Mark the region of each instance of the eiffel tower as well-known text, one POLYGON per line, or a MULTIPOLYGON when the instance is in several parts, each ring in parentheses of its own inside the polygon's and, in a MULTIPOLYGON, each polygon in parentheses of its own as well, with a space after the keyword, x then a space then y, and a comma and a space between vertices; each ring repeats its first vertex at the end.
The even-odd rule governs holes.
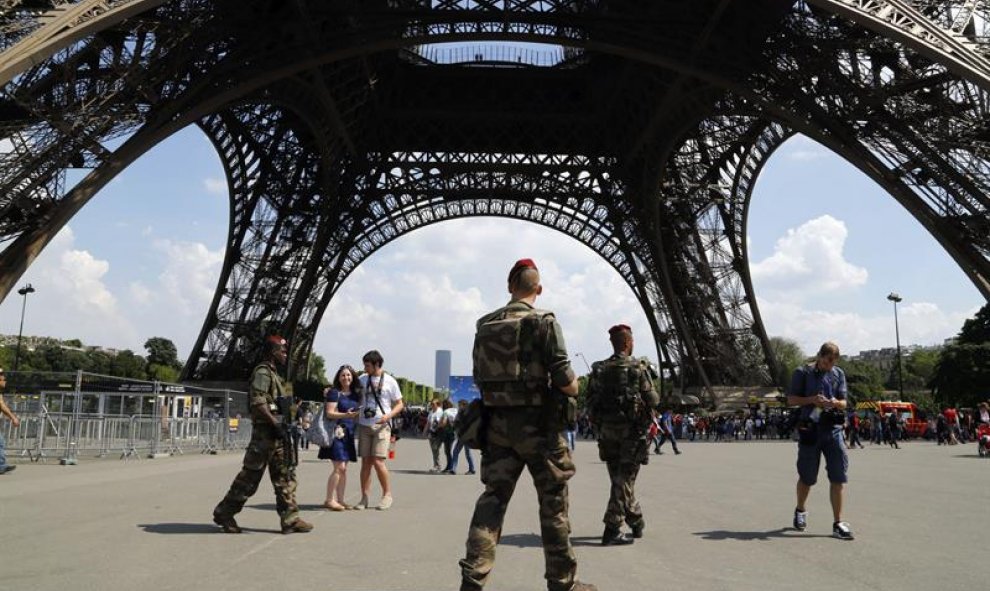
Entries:
POLYGON ((185 126, 196 125, 208 136, 223 162, 230 191, 230 228, 218 288, 183 373, 185 379, 242 380, 265 333, 280 331, 291 341, 290 373, 307 358, 318 323, 343 282, 373 251, 418 228, 459 217, 496 216, 525 220, 566 233, 594 250, 622 276, 646 312, 664 372, 694 387, 770 383, 774 362, 750 277, 746 235, 749 200, 761 169, 777 147, 797 132, 813 139, 865 172, 932 234, 986 298, 990 295, 990 165, 990 0, 0 0, 0 154, 0 298, 5 297, 46 244, 101 188, 148 150, 185 126), (69 169, 84 169, 80 181, 67 183, 69 169))

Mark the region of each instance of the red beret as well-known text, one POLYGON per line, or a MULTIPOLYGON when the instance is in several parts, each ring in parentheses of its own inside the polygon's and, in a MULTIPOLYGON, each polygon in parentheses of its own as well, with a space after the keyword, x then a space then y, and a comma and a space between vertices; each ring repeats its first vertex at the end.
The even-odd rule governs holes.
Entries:
POLYGON ((628 325, 622 324, 618 324, 611 327, 608 331, 610 335, 619 332, 623 331, 627 331, 631 333, 631 329, 628 325))
POLYGON ((528 259, 521 259, 515 262, 508 275, 508 281, 511 282, 519 273, 528 268, 537 269, 534 260, 526 258, 528 259))
POLYGON ((287 342, 282 336, 278 335, 272 335, 266 338, 266 343, 273 346, 287 346, 287 342))

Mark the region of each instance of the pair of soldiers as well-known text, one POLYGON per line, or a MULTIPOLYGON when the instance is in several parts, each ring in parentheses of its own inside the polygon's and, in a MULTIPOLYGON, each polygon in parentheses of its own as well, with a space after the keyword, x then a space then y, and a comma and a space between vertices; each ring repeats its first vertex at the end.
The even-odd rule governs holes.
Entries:
MULTIPOLYGON (((551 388, 572 401, 578 392, 578 382, 569 362, 562 332, 552 312, 536 309, 533 304, 542 291, 539 273, 533 260, 523 258, 513 266, 507 279, 511 302, 478 320, 474 349, 474 378, 483 396, 481 479, 486 488, 477 502, 469 529, 466 556, 460 562, 462 573, 461 591, 480 591, 490 575, 506 509, 523 468, 528 469, 536 487, 546 568, 545 575, 548 591, 597 591, 596 586, 576 581, 576 558, 570 543, 567 482, 576 470, 561 433, 560 400, 552 395, 551 388)), ((653 407, 658 403, 646 363, 631 357, 633 342, 630 328, 621 324, 609 330, 615 355, 594 365, 590 387, 602 436, 599 441, 600 457, 607 463, 612 484, 602 543, 607 545, 633 542, 619 530, 623 520, 631 527, 633 537, 642 536, 645 522, 632 490, 639 467, 648 460, 647 428, 653 407)))

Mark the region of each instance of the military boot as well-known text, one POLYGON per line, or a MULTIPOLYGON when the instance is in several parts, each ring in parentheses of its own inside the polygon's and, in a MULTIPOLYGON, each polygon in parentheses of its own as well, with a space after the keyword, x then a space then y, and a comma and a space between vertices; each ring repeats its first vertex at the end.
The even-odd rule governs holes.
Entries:
POLYGON ((602 536, 601 543, 603 546, 616 545, 625 545, 632 544, 634 540, 623 533, 622 533, 618 527, 606 527, 602 536))
POLYGON ((301 519, 299 519, 289 524, 283 525, 281 529, 282 534, 301 533, 305 533, 309 532, 313 529, 313 525, 301 519))
POLYGON ((223 533, 234 534, 242 533, 242 530, 236 522, 234 518, 230 516, 224 516, 214 513, 213 518, 214 523, 218 525, 223 533))
POLYGON ((571 589, 571 591, 599 591, 596 585, 576 581, 574 585, 571 589))
POLYGON ((645 521, 640 521, 630 526, 633 538, 638 539, 642 538, 645 527, 645 521))

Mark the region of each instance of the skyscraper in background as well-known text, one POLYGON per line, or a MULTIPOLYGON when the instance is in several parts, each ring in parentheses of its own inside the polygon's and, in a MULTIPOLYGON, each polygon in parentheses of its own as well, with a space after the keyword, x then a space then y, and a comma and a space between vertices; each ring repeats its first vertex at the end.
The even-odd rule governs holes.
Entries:
POLYGON ((449 388, 449 384, 451 372, 451 351, 447 350, 436 350, 435 375, 435 389, 447 391, 449 388))

